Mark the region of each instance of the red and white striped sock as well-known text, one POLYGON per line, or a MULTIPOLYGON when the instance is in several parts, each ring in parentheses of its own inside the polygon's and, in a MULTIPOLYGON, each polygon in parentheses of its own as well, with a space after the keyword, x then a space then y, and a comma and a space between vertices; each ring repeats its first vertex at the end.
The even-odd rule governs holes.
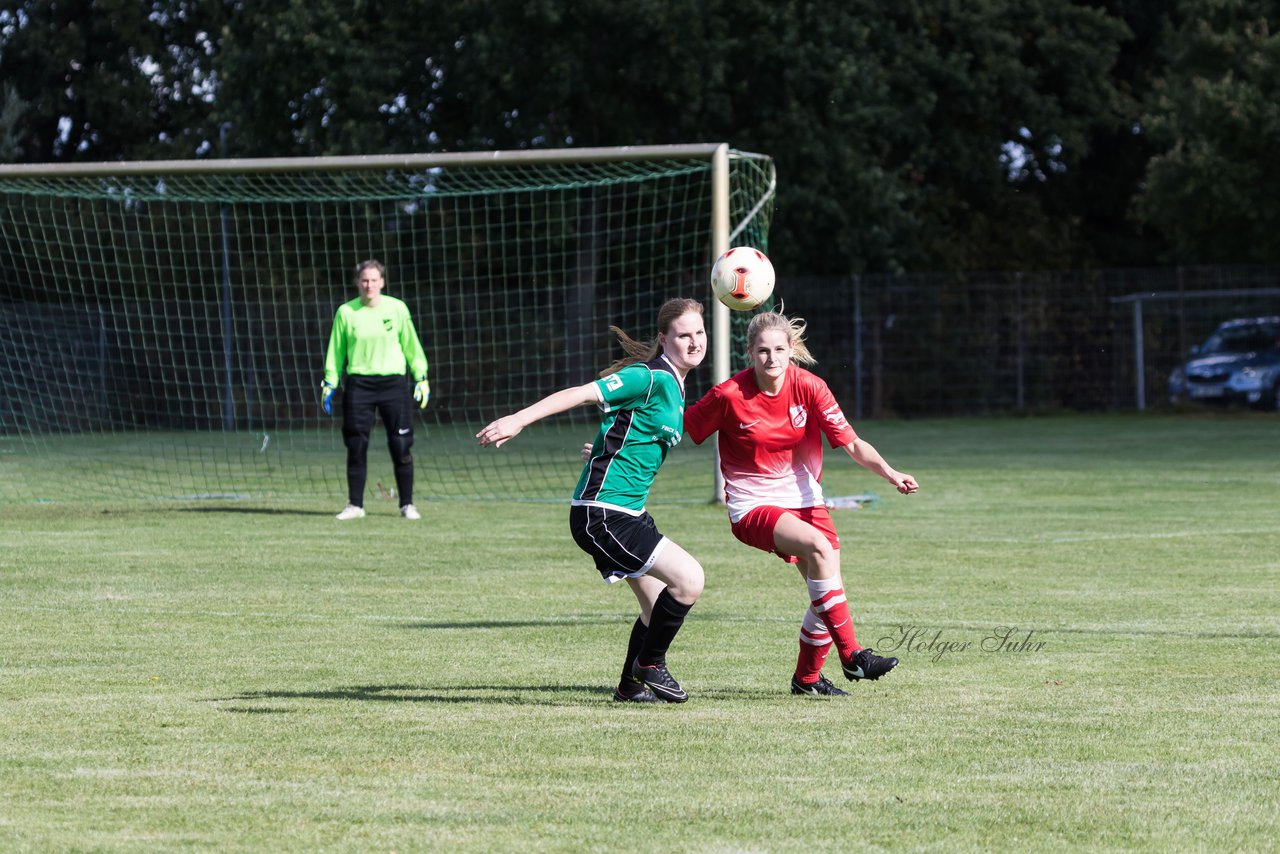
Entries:
POLYGON ((840 656, 842 662, 847 663, 861 648, 858 644, 840 577, 838 575, 827 579, 806 579, 812 608, 825 624, 840 656))
POLYGON ((795 674, 796 681, 805 684, 811 684, 818 680, 832 643, 830 635, 823 621, 809 607, 805 613, 799 635, 799 652, 795 674))

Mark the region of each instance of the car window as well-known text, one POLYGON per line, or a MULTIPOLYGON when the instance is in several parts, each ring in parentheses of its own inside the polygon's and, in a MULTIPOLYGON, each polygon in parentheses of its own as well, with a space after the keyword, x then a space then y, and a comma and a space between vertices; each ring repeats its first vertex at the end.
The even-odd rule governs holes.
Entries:
POLYGON ((1266 327, 1253 326, 1223 330, 1210 336, 1200 351, 1207 354, 1249 352, 1276 348, 1276 333, 1266 327))

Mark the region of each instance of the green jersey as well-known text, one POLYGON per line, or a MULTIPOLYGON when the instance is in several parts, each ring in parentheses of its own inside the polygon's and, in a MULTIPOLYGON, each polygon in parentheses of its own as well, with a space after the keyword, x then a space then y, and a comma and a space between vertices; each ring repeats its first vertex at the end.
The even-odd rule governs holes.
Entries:
POLYGON ((336 387, 342 373, 372 376, 403 376, 408 368, 416 381, 427 377, 428 363, 406 305, 396 298, 383 295, 377 306, 365 306, 358 297, 340 306, 335 317, 325 362, 324 382, 336 387))
POLYGON ((609 507, 636 515, 642 513, 652 483, 670 448, 679 443, 683 432, 684 392, 682 380, 662 355, 646 363, 634 363, 595 382, 601 409, 605 416, 573 495, 572 504, 609 507))

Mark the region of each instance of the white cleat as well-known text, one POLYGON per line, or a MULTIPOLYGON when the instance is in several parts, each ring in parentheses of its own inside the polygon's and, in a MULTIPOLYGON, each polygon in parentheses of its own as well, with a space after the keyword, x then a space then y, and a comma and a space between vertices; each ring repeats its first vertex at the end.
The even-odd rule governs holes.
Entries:
POLYGON ((349 504, 336 515, 335 519, 344 521, 354 519, 363 518, 366 514, 364 508, 349 504))
POLYGON ((421 520, 421 515, 414 504, 407 504, 400 507, 400 515, 407 520, 421 520))

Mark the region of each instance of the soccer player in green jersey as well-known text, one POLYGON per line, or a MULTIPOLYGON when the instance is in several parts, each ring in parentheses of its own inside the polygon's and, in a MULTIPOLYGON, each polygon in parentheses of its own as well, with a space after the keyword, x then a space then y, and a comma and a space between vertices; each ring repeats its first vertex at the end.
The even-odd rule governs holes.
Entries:
POLYGON ((670 449, 680 441, 683 432, 684 378, 706 355, 706 339, 701 302, 690 299, 672 299, 663 304, 657 316, 657 337, 647 344, 635 341, 617 327, 610 327, 628 355, 601 373, 599 380, 561 390, 513 414, 495 420, 476 434, 481 445, 501 446, 537 420, 583 405, 597 405, 604 417, 572 497, 569 527, 577 545, 593 558, 605 582, 627 581, 639 603, 640 615, 632 626, 628 649, 614 700, 637 702, 684 702, 689 697, 666 667, 666 652, 705 585, 701 564, 678 545, 660 533, 644 504, 655 476, 670 449))
POLYGON ((338 307, 330 336, 321 391, 322 406, 326 414, 331 414, 333 396, 344 369, 347 379, 342 403, 344 444, 347 448, 348 505, 335 517, 341 521, 363 517, 369 439, 376 414, 381 416, 387 437, 402 517, 415 521, 422 517, 413 502, 414 470, 410 450, 413 443, 413 411, 405 378, 407 370, 414 379, 413 399, 424 409, 429 399, 428 362, 408 309, 402 301, 384 294, 385 266, 377 260, 366 260, 356 266, 355 283, 360 296, 338 307))

